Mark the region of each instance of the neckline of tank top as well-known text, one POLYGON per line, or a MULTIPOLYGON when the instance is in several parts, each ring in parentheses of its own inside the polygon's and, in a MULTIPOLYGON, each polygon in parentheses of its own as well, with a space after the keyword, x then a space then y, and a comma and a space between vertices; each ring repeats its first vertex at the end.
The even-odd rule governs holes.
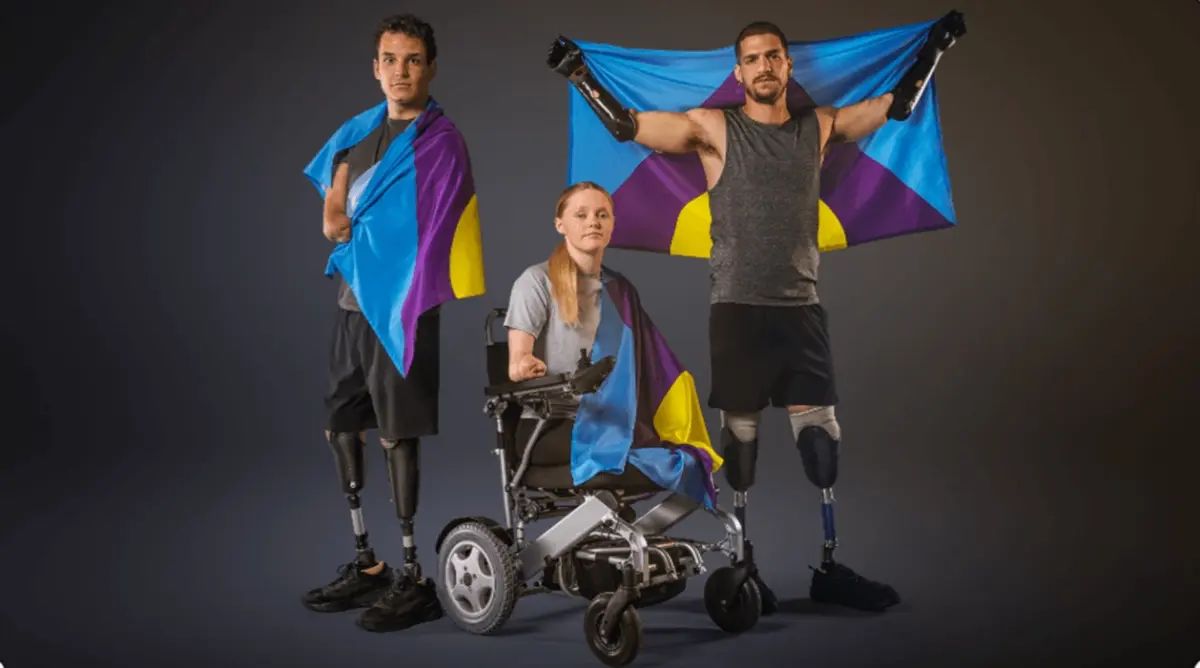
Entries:
POLYGON ((778 130, 797 120, 797 116, 789 111, 789 116, 786 120, 779 124, 764 123, 755 119, 745 112, 745 105, 739 105, 736 110, 743 118, 757 126, 768 129, 778 130))

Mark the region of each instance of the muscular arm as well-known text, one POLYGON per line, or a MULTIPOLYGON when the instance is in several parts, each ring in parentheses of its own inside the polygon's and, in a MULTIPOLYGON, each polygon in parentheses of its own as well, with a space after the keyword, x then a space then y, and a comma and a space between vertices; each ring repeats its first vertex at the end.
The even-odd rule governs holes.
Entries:
POLYGON ((346 212, 346 203, 348 187, 348 165, 343 162, 337 165, 331 186, 327 189, 324 203, 323 220, 323 232, 325 237, 331 241, 341 243, 349 240, 351 224, 346 212))
POLYGON ((711 129, 712 115, 719 112, 708 109, 693 109, 683 113, 655 111, 636 112, 637 133, 633 140, 651 149, 665 153, 686 153, 711 150, 714 144, 711 129))
POLYGON ((888 110, 892 103, 893 96, 890 92, 883 95, 872 98, 844 107, 818 107, 817 114, 821 126, 822 154, 829 143, 842 142, 853 142, 866 137, 883 126, 887 119, 888 110))
POLYGON ((517 382, 541 376, 546 373, 546 365, 532 354, 535 338, 532 334, 517 329, 509 328, 508 333, 509 361, 508 375, 512 381, 517 382))

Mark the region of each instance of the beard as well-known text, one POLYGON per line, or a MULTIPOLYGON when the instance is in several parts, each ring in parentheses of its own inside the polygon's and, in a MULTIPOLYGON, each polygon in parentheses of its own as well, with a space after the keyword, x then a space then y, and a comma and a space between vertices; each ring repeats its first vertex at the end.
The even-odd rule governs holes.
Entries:
POLYGON ((754 83, 746 90, 753 100, 758 103, 768 105, 776 103, 786 92, 786 86, 781 84, 778 79, 772 79, 779 85, 776 89, 770 92, 764 93, 759 93, 754 83))

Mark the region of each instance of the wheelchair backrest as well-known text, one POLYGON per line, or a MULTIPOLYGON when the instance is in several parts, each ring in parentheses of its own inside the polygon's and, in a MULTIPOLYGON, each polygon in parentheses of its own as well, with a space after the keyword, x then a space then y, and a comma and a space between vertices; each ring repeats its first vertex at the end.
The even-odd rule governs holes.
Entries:
POLYGON ((499 308, 494 308, 488 315, 485 322, 486 360, 486 367, 489 386, 509 382, 508 369, 508 356, 509 352, 507 340, 496 340, 493 334, 494 324, 497 319, 502 323, 507 309, 499 308))

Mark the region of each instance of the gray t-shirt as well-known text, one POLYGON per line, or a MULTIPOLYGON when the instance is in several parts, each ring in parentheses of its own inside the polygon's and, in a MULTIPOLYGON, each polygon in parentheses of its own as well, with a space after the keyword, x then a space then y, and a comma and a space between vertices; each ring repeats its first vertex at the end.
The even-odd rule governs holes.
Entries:
MULTIPOLYGON (((348 163, 348 191, 355 181, 383 157, 392 140, 406 129, 412 119, 394 120, 389 118, 359 143, 335 157, 335 167, 342 162, 348 163)), ((341 277, 337 302, 340 308, 350 311, 361 311, 353 292, 345 280, 341 277)))
POLYGON ((564 324, 559 316, 557 302, 553 299, 548 271, 548 262, 542 262, 525 270, 513 285, 505 323, 506 327, 520 330, 535 336, 533 355, 547 364, 547 374, 569 373, 576 369, 581 349, 590 352, 595 339, 600 313, 600 301, 603 285, 599 275, 591 276, 579 274, 577 283, 580 311, 579 326, 573 327, 564 324))

